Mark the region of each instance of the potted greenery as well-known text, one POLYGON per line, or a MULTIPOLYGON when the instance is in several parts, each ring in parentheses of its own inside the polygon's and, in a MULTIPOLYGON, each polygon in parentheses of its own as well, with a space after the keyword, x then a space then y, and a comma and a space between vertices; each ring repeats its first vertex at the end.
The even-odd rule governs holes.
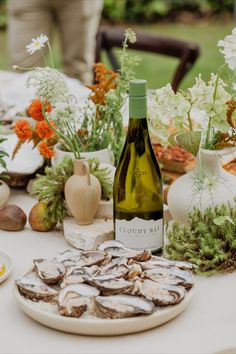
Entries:
MULTIPOLYGON (((134 68, 139 62, 139 57, 135 56, 130 57, 127 53, 128 44, 136 40, 134 32, 129 29, 124 32, 123 48, 120 54, 121 69, 118 73, 108 70, 104 64, 98 63, 94 64, 95 74, 95 85, 88 85, 91 92, 86 102, 80 103, 75 96, 70 93, 64 77, 60 72, 53 67, 53 62, 51 57, 51 67, 39 67, 31 69, 27 81, 27 86, 34 89, 36 98, 32 101, 28 109, 28 113, 35 120, 31 124, 25 120, 18 120, 15 125, 15 131, 19 138, 14 154, 24 141, 33 140, 42 155, 46 158, 51 158, 54 165, 62 161, 65 155, 69 155, 75 158, 84 157, 96 157, 102 162, 112 163, 113 156, 117 163, 124 141, 123 120, 122 112, 130 79, 134 78, 134 68)), ((32 55, 36 50, 41 50, 46 44, 51 52, 49 41, 45 35, 41 35, 27 47, 32 55)))
POLYGON ((232 35, 226 37, 224 41, 220 41, 218 45, 223 46, 226 63, 218 70, 216 75, 212 74, 207 83, 199 75, 194 86, 185 91, 174 92, 169 84, 163 88, 157 90, 154 97, 156 110, 150 117, 151 128, 156 135, 161 128, 161 138, 174 145, 178 144, 186 150, 197 156, 197 162, 194 170, 179 178, 171 186, 168 195, 168 205, 175 220, 184 223, 188 223, 188 213, 196 207, 203 211, 210 205, 216 205, 226 203, 233 203, 236 195, 236 178, 225 171, 222 167, 221 157, 236 150, 236 122, 234 116, 234 111, 236 107, 234 82, 226 82, 221 78, 223 70, 228 63, 231 70, 236 70, 236 58, 232 48, 236 42, 236 28, 232 35), (171 130, 173 134, 168 138, 168 134, 171 130))

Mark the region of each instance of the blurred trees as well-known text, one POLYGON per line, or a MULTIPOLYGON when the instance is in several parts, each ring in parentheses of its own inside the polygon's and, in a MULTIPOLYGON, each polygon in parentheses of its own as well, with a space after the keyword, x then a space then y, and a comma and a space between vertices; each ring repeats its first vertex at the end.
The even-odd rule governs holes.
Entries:
POLYGON ((229 12, 233 13, 234 0, 137 0, 104 0, 104 6, 103 17, 113 21, 124 21, 128 20, 148 22, 167 17, 172 19, 176 17, 179 12, 186 11, 191 12, 199 16, 202 16, 212 14, 221 14, 225 12, 229 12))

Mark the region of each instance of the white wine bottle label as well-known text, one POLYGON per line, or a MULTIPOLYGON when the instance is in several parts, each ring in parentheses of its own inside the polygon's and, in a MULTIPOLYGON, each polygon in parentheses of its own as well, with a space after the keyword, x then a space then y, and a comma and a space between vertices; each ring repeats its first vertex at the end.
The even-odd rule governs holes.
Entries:
POLYGON ((160 249, 163 245, 163 219, 155 220, 144 220, 136 217, 129 221, 125 220, 121 220, 115 219, 115 230, 116 240, 122 242, 126 247, 139 250, 144 249, 149 249, 152 251, 160 249))

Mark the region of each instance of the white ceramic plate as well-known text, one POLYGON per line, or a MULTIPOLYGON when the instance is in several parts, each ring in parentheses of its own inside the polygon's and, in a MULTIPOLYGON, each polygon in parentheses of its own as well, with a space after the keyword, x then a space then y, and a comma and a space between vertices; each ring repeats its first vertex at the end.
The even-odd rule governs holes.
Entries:
POLYGON ((52 310, 49 310, 48 305, 44 303, 36 303, 21 296, 16 285, 14 286, 14 294, 18 305, 25 314, 36 321, 48 327, 58 330, 66 332, 85 335, 106 336, 129 334, 144 331, 159 326, 179 315, 190 303, 194 290, 192 289, 186 296, 182 302, 176 305, 156 310, 153 314, 146 316, 142 316, 123 319, 114 319, 86 318, 76 318, 64 317, 56 313, 56 309, 52 310))
POLYGON ((4 264, 6 268, 6 269, 5 273, 1 276, 0 277, 0 283, 1 283, 8 278, 11 272, 13 267, 13 263, 11 259, 8 255, 3 252, 0 251, 0 262, 4 264))

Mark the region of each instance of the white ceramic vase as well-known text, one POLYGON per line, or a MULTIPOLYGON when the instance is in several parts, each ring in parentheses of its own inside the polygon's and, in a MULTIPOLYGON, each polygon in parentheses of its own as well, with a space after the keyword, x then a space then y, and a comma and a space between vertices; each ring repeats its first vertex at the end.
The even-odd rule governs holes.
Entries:
MULTIPOLYGON (((84 158, 88 159, 92 158, 96 158, 98 159, 100 163, 106 163, 112 165, 114 165, 114 157, 111 151, 107 148, 105 149, 99 150, 91 152, 81 152, 80 154, 81 158, 84 158)), ((52 166, 55 166, 62 162, 65 156, 68 156, 74 159, 74 154, 71 152, 61 150, 59 144, 56 144, 55 148, 54 146, 55 155, 52 159, 51 164, 52 162, 52 166)))
POLYGON ((0 207, 1 207, 6 204, 10 196, 10 189, 6 183, 0 180, 0 207))
POLYGON ((199 152, 195 169, 177 179, 170 187, 168 194, 168 205, 174 220, 184 224, 188 224, 188 213, 192 211, 194 207, 203 212, 208 206, 213 205, 213 206, 225 203, 234 203, 234 199, 236 196, 236 177, 225 171, 222 166, 222 157, 232 152, 232 147, 231 149, 227 149, 215 151, 202 149, 199 152))

